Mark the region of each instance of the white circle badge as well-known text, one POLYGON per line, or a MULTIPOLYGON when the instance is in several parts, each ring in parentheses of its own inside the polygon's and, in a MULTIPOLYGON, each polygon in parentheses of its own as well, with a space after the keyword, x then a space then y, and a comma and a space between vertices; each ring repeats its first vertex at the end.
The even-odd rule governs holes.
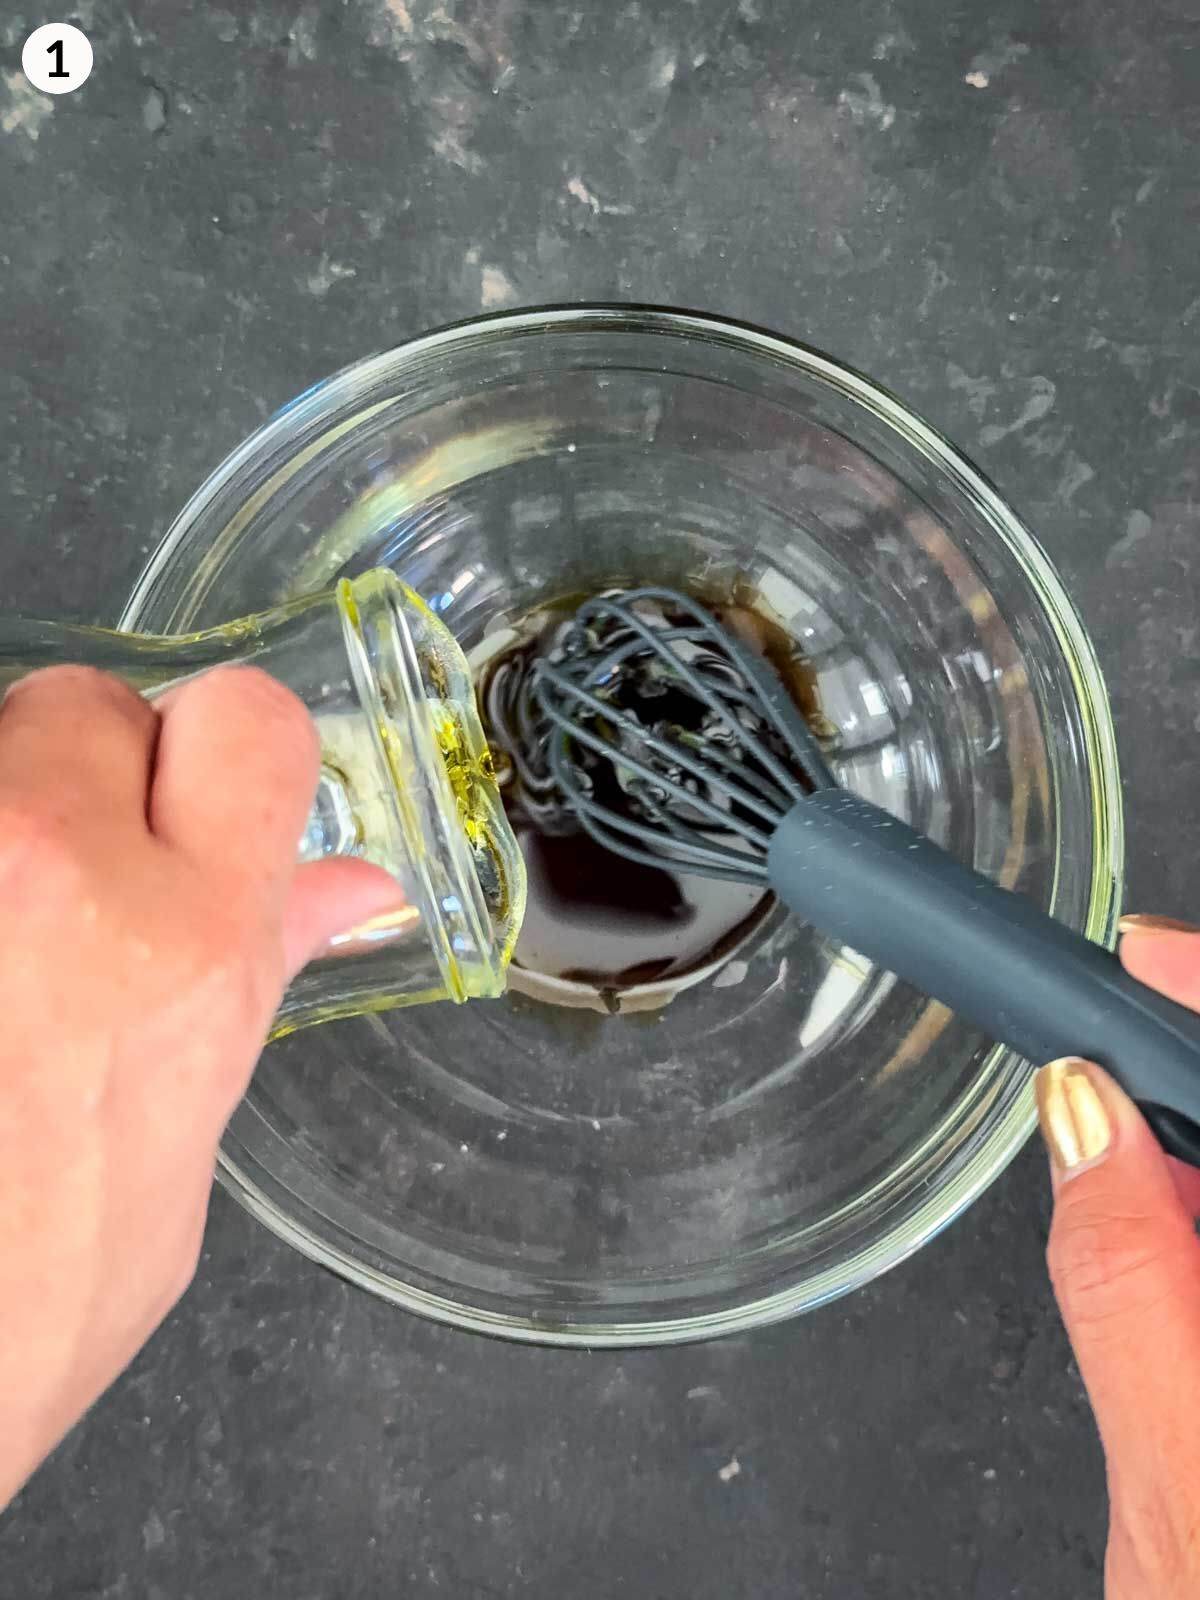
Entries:
POLYGON ((25 42, 22 54, 22 67, 27 78, 34 87, 48 94, 66 94, 80 87, 92 72, 93 52, 89 39, 79 28, 67 23, 52 23, 37 27, 25 42))

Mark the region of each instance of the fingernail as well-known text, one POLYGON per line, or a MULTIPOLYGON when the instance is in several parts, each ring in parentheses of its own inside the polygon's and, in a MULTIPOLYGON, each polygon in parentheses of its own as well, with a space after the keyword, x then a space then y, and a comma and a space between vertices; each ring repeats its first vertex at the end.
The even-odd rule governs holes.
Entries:
POLYGON ((321 953, 325 955, 346 955, 363 953, 408 933, 420 919, 420 912, 405 901, 362 921, 332 937, 321 953))
POLYGON ((1195 934, 1200 932, 1200 927, 1180 919, 1150 914, 1130 914, 1121 917, 1118 924, 1121 934, 1142 931, 1154 931, 1175 932, 1195 934))
POLYGON ((1073 1175, 1096 1163, 1106 1155, 1112 1140, 1112 1125, 1103 1101, 1090 1077, 1090 1064, 1080 1058, 1066 1057, 1051 1063, 1040 1070, 1036 1078, 1036 1092, 1041 1129, 1057 1171, 1064 1177, 1073 1175))

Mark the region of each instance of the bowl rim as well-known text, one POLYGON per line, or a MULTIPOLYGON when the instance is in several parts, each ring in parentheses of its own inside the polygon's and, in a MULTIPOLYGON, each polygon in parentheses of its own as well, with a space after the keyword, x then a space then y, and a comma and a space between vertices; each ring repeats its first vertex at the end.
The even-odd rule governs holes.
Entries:
MULTIPOLYGON (((217 497, 227 493, 240 475, 279 461, 298 432, 340 412, 367 389, 393 380, 413 363, 501 337, 620 331, 720 343, 801 370, 862 406, 945 473, 996 535, 1031 585, 1062 651, 1082 725, 1091 791, 1094 837, 1085 934, 1106 946, 1115 941, 1124 858, 1123 808, 1117 747, 1107 690, 1090 636, 1055 567, 1034 535, 983 472, 942 434, 883 386, 813 346, 736 318, 648 303, 603 301, 547 304, 482 314, 443 325, 348 365, 294 397, 236 447, 188 499, 147 561, 122 612, 119 627, 137 631, 140 619, 217 497)), ((805 1272, 799 1281, 724 1308, 643 1321, 557 1324, 542 1317, 493 1311, 403 1282, 359 1259, 282 1210, 223 1148, 218 1157, 218 1180, 248 1211, 301 1253, 380 1297, 439 1322, 525 1342, 575 1346, 643 1346, 696 1341, 776 1322, 846 1294, 902 1262, 942 1231, 1000 1175, 1025 1144, 1036 1122, 1030 1066, 1024 1081, 986 1135, 945 1184, 837 1264, 805 1272)))

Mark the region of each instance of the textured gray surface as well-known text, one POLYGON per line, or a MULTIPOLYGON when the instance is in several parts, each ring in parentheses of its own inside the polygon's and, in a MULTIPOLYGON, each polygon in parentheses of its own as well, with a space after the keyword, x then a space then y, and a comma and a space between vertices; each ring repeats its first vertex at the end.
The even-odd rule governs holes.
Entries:
MULTIPOLYGON (((1196 910, 1194 843, 1200 642, 1195 525, 1200 434, 1200 286, 1194 266, 1200 27, 1191 0, 1152 0, 1135 11, 1112 0, 796 4, 791 0, 676 0, 616 7, 523 0, 259 0, 221 10, 169 0, 88 0, 75 11, 97 49, 92 80, 56 103, 23 87, 19 45, 45 14, 20 1, 0 21, 0 595, 34 609, 110 620, 170 515, 219 458, 277 405, 330 369, 429 325, 491 307, 560 298, 623 297, 690 304, 748 317, 819 344, 891 385, 972 453, 1036 527, 1077 595, 1112 683, 1128 780, 1132 901, 1166 911, 1196 910)), ((198 1286, 126 1377, 66 1444, 0 1528, 0 1595, 72 1597, 610 1596, 1076 1600, 1099 1591, 1104 1487, 1093 1431, 1040 1268, 1046 1209, 1042 1160, 1033 1149, 950 1235, 867 1292, 793 1325, 712 1347, 625 1355, 552 1354, 480 1342, 394 1314, 308 1266, 218 1197, 198 1286)))

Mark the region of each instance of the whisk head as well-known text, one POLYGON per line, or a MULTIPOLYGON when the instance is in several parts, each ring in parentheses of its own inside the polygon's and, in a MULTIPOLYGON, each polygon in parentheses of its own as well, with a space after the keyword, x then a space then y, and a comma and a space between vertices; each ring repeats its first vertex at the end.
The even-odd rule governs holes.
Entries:
POLYGON ((580 606, 552 654, 536 661, 505 712, 516 759, 523 761, 522 778, 556 792, 575 821, 604 846, 631 861, 719 878, 765 884, 768 840, 791 806, 815 789, 833 786, 835 780, 808 724, 771 668, 690 597, 666 588, 645 588, 591 598, 580 606))

